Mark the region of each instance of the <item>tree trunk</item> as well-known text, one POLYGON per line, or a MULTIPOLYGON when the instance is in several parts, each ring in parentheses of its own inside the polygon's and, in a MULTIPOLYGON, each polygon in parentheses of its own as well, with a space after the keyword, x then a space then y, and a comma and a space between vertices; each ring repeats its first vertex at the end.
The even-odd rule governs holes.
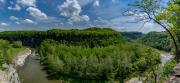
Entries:
POLYGON ((173 35, 167 27, 163 25, 158 21, 154 19, 153 20, 161 26, 168 32, 172 39, 176 50, 175 53, 176 56, 175 57, 178 62, 179 62, 178 58, 179 60, 180 58, 179 48, 174 36, 173 35))

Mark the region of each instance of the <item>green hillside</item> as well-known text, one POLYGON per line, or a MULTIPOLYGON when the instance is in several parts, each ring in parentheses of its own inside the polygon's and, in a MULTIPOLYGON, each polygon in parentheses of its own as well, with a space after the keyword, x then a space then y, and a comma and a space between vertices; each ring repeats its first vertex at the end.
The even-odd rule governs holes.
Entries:
POLYGON ((151 32, 149 33, 138 39, 137 38, 137 42, 142 43, 142 44, 150 46, 161 50, 170 51, 172 47, 172 44, 170 38, 169 38, 167 33, 163 32, 151 32))

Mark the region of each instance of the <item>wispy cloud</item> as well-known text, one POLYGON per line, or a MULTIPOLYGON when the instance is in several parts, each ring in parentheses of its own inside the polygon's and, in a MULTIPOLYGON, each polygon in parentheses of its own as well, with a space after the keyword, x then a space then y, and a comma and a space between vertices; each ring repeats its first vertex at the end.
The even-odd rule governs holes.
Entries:
POLYGON ((0 26, 8 26, 9 24, 2 22, 1 24, 0 22, 0 26))
POLYGON ((25 10, 28 11, 31 16, 38 19, 47 19, 48 17, 46 14, 37 8, 33 7, 30 7, 25 10))
POLYGON ((9 19, 15 21, 19 20, 20 19, 14 16, 10 16, 9 19))
POLYGON ((36 0, 17 0, 17 3, 22 5, 23 6, 29 6, 36 7, 36 0))
POLYGON ((25 23, 33 24, 37 24, 37 23, 29 19, 25 19, 24 22, 25 23))
POLYGON ((21 7, 17 4, 15 4, 14 8, 13 6, 9 6, 8 9, 11 10, 20 11, 21 9, 21 7))

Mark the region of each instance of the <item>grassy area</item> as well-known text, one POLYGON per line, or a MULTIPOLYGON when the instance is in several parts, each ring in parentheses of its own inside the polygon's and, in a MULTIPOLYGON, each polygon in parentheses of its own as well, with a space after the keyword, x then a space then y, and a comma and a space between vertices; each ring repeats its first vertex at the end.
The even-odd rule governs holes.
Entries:
POLYGON ((23 52, 25 52, 26 48, 21 46, 21 47, 16 48, 18 47, 14 47, 14 44, 10 44, 8 41, 4 40, 0 40, 0 68, 2 68, 2 64, 7 63, 7 64, 11 64, 13 59, 20 53, 23 52))

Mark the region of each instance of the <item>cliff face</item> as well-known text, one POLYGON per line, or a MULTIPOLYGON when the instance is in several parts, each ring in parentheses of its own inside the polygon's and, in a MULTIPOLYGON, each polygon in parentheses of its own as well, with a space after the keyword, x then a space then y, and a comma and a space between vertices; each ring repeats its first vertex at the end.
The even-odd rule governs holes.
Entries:
POLYGON ((169 76, 169 82, 167 83, 180 83, 180 63, 176 65, 173 70, 169 76))
POLYGON ((31 54, 31 50, 30 49, 26 49, 29 50, 25 53, 18 56, 13 60, 13 64, 4 64, 3 66, 4 70, 0 70, 0 83, 21 83, 19 79, 18 72, 17 74, 16 67, 19 66, 23 66, 25 62, 25 61, 29 54, 30 55, 31 54))
POLYGON ((9 65, 5 64, 4 65, 5 70, 1 71, 0 72, 1 76, 0 74, 0 81, 1 79, 0 83, 20 83, 20 81, 17 73, 15 67, 14 69, 13 65, 9 65))

